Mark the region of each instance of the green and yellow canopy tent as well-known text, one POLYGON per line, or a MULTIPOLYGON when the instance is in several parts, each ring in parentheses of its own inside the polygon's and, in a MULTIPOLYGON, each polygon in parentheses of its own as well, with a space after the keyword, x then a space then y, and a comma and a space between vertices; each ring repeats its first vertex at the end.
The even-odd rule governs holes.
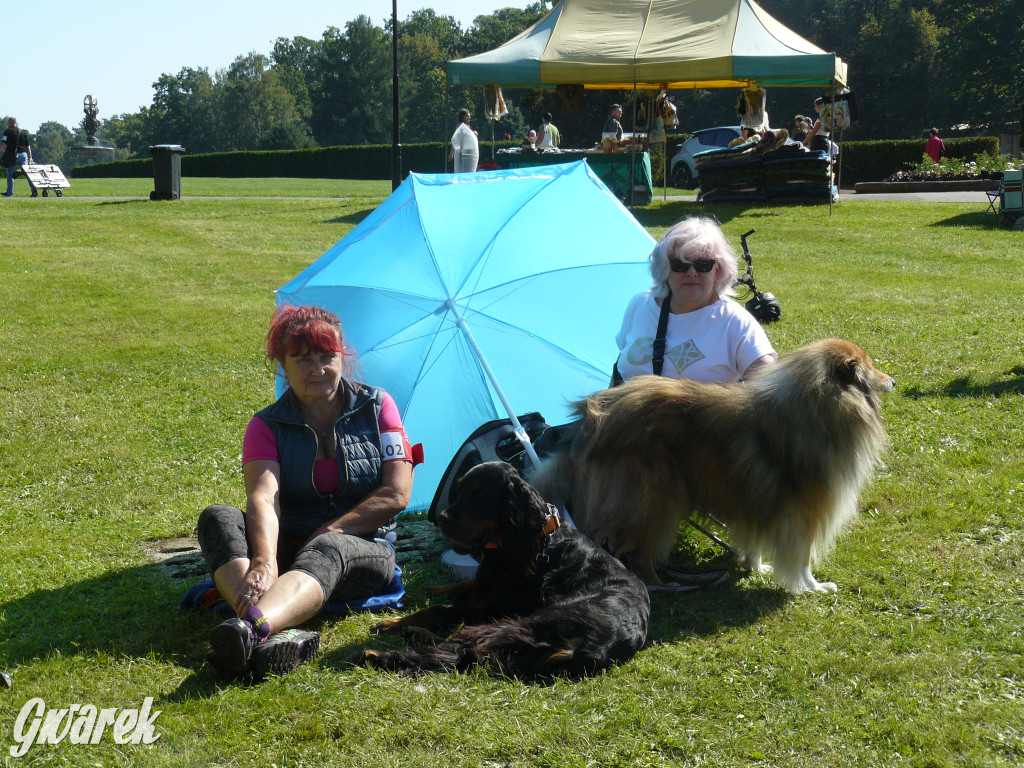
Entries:
POLYGON ((752 0, 561 0, 551 11, 518 36, 491 51, 446 63, 449 84, 536 88, 570 86, 592 89, 675 90, 757 86, 770 87, 837 87, 847 82, 847 65, 834 53, 826 52, 779 23, 752 0))
POLYGON ((752 0, 561 0, 552 10, 524 32, 494 50, 446 63, 448 81, 454 85, 495 85, 509 87, 554 87, 560 85, 580 85, 589 89, 673 89, 743 87, 754 81, 765 87, 794 86, 827 86, 846 83, 846 66, 836 54, 824 51, 779 23, 752 0))

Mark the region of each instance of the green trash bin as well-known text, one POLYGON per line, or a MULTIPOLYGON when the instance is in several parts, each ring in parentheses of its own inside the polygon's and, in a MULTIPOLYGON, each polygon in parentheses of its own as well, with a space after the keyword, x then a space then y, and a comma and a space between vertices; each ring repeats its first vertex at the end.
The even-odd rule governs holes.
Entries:
POLYGON ((150 200, 175 200, 180 198, 181 162, 181 156, 185 151, 184 146, 173 144, 151 145, 150 150, 153 156, 154 191, 150 193, 150 200))

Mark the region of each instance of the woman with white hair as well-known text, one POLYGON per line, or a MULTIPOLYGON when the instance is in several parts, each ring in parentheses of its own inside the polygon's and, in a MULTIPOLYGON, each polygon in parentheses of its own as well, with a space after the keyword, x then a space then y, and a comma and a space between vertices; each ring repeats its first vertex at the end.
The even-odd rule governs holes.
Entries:
POLYGON ((687 217, 671 227, 659 241, 650 255, 650 270, 654 284, 649 290, 634 297, 628 305, 616 342, 620 352, 613 375, 613 383, 639 375, 650 374, 706 382, 735 382, 747 377, 759 367, 775 362, 777 355, 763 329, 749 312, 731 298, 738 267, 737 256, 726 240, 718 224, 707 217, 687 217), (656 348, 655 339, 664 339, 660 354, 656 348))

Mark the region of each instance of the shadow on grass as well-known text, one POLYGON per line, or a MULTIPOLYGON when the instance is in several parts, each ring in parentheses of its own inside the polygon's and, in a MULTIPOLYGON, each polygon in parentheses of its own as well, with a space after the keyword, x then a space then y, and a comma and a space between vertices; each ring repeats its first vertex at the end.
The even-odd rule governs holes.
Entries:
POLYGON ((982 208, 975 212, 964 213, 934 222, 929 226, 938 227, 952 227, 977 228, 991 230, 1008 228, 1004 220, 1000 217, 987 214, 982 208))
MULTIPOLYGON (((208 698, 227 685, 239 684, 220 679, 206 662, 210 632, 224 617, 211 612, 183 614, 178 607, 186 589, 206 578, 193 572, 172 576, 165 561, 111 572, 62 587, 39 590, 4 605, 0 630, 0 658, 6 671, 48 656, 89 658, 99 654, 119 659, 145 659, 153 657, 192 672, 167 699, 208 698)), ((318 617, 303 626, 318 630, 326 620, 337 621, 342 617, 318 617)))
MULTIPOLYGON (((729 579, 721 584, 685 592, 657 591, 651 593, 652 611, 648 643, 667 643, 686 638, 713 635, 725 629, 747 626, 782 608, 790 599, 788 593, 772 581, 757 585, 743 584, 752 575, 729 554, 700 532, 684 526, 668 563, 672 569, 685 573, 698 573, 724 570, 729 572, 729 579)), ((724 531, 716 530, 717 534, 729 537, 724 531)))
POLYGON ((672 643, 686 638, 711 636, 728 629, 745 627, 756 623, 785 606, 792 599, 783 589, 772 584, 752 586, 741 589, 738 582, 748 574, 735 566, 733 580, 720 585, 684 593, 658 592, 651 595, 652 613, 648 636, 648 643, 672 643))
POLYGON ((752 220, 776 218, 783 215, 782 211, 791 206, 782 203, 775 205, 763 202, 745 204, 737 203, 715 203, 705 204, 690 200, 668 202, 656 207, 631 209, 631 213, 644 228, 666 228, 687 216, 704 215, 723 225, 736 218, 743 216, 752 220))
POLYGON ((371 207, 353 212, 348 214, 325 220, 323 223, 334 225, 357 225, 360 223, 375 210, 375 207, 371 207))
POLYGON ((204 662, 209 631, 219 620, 216 616, 182 615, 179 611, 179 602, 186 589, 201 578, 174 578, 157 563, 112 572, 66 586, 36 591, 5 605, 0 644, 6 664, 13 666, 50 655, 87 657, 99 653, 119 657, 144 658, 154 655, 186 668, 198 669, 204 662))
POLYGON ((124 199, 104 201, 96 203, 97 207, 130 205, 141 204, 147 204, 151 202, 148 198, 134 198, 130 199, 124 199))
POLYGON ((1024 394, 1024 365, 1018 365, 1001 374, 1005 378, 983 383, 977 383, 972 381, 970 376, 957 377, 940 389, 925 389, 915 386, 908 387, 902 392, 906 397, 917 399, 936 396, 966 398, 982 398, 1016 394, 1024 394))
POLYGON ((648 208, 635 208, 630 211, 640 224, 646 228, 667 228, 686 216, 705 215, 723 224, 746 213, 751 206, 746 206, 738 204, 712 204, 708 205, 691 200, 670 201, 656 207, 648 208))
MULTIPOLYGON (((227 686, 246 683, 221 680, 205 661, 210 632, 224 617, 211 613, 181 614, 178 604, 187 589, 204 577, 187 571, 176 577, 163 565, 154 563, 110 572, 66 586, 39 590, 5 604, 0 632, 0 656, 8 670, 47 656, 92 657, 98 654, 119 658, 147 659, 152 657, 191 671, 165 701, 209 698, 227 686)), ((738 589, 734 582, 685 593, 655 593, 652 597, 651 642, 669 642, 690 636, 712 634, 724 628, 750 624, 784 605, 788 596, 780 590, 768 588, 738 589)), ((671 560, 674 568, 705 571, 731 567, 729 557, 715 552, 708 558, 706 548, 684 539, 671 560)), ((338 672, 353 669, 352 659, 362 650, 383 645, 402 647, 402 641, 372 637, 333 649, 319 658, 318 664, 338 672)), ((447 581, 438 563, 423 562, 407 570, 408 581, 413 584, 404 614, 435 601, 423 597, 422 582, 439 583, 447 581)), ((316 631, 326 624, 345 620, 345 616, 319 616, 302 626, 316 631)))

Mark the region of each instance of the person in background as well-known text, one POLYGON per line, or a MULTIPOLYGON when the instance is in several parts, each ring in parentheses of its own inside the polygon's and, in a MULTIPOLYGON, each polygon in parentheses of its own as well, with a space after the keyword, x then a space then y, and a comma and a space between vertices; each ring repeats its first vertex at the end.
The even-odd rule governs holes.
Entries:
POLYGON ((775 363, 777 355, 763 329, 746 309, 731 298, 734 294, 732 288, 738 269, 737 257, 717 224, 708 217, 686 217, 671 227, 656 245, 649 258, 653 287, 629 300, 616 341, 619 353, 613 374, 613 384, 636 376, 655 373, 668 377, 705 382, 736 382, 748 376, 759 367, 775 363), (661 372, 655 371, 653 346, 662 312, 667 314, 664 355, 661 372))
POLYGON ((737 103, 737 111, 741 119, 741 135, 744 140, 756 138, 770 130, 768 115, 766 107, 766 90, 753 84, 751 86, 742 90, 737 103))
POLYGON ((620 121, 623 113, 622 106, 616 103, 611 105, 610 110, 603 127, 601 144, 605 146, 607 151, 611 151, 619 147, 622 143, 623 128, 620 121))
POLYGON ((21 129, 19 136, 18 146, 19 166, 25 174, 27 182, 31 191, 31 197, 37 197, 38 193, 27 173, 26 166, 34 164, 29 132, 25 129, 21 129), (24 158, 24 162, 20 161, 24 158))
POLYGON ((542 117, 542 123, 538 135, 537 149, 553 149, 558 147, 560 143, 560 135, 556 126, 551 122, 552 116, 550 112, 545 112, 542 117))
MULTIPOLYGON (((0 163, 7 169, 7 182, 6 191, 1 196, 9 198, 13 196, 13 187, 14 175, 17 169, 32 163, 31 145, 28 132, 19 128, 16 118, 9 116, 6 129, 0 139, 0 163)), ((29 183, 33 198, 38 194, 29 181, 29 183)))
POLYGON ((804 115, 796 115, 794 118, 794 127, 790 134, 790 138, 793 140, 802 142, 807 133, 807 127, 804 115))
POLYGON ((471 129, 470 125, 471 119, 471 112, 467 109, 461 109, 458 113, 458 125, 451 139, 452 148, 448 157, 448 161, 454 161, 454 173, 471 173, 476 171, 479 158, 479 144, 477 132, 471 129))
POLYGON ((830 152, 831 144, 829 137, 829 132, 824 126, 821 114, 824 102, 823 98, 819 97, 814 102, 814 107, 818 116, 810 130, 802 140, 803 145, 808 147, 812 150, 817 150, 830 152))
POLYGON ((267 361, 282 369, 289 385, 281 398, 251 418, 242 443, 242 471, 247 499, 245 512, 226 504, 211 505, 201 513, 197 528, 200 545, 219 592, 237 614, 213 629, 209 661, 223 677, 271 672, 284 673, 313 658, 319 647, 319 633, 291 629, 317 614, 326 601, 347 602, 380 594, 392 584, 395 568, 395 520, 409 502, 413 476, 412 452, 395 403, 386 392, 353 379, 353 353, 346 349, 338 317, 322 308, 282 306, 273 315, 266 341, 267 361))
POLYGON ((929 138, 926 144, 925 150, 925 154, 930 158, 933 163, 939 163, 945 154, 946 150, 943 140, 939 137, 937 128, 934 127, 929 130, 929 138))

